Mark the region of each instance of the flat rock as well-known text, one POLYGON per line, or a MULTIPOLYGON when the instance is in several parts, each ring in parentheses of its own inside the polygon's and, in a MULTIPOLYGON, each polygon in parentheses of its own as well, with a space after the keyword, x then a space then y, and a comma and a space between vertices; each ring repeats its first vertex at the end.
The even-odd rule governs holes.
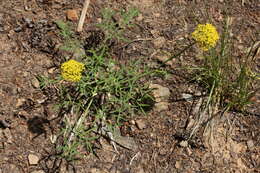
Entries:
POLYGON ((170 92, 169 88, 161 86, 162 85, 156 84, 150 84, 149 88, 150 87, 152 89, 154 89, 153 92, 152 91, 154 98, 155 96, 155 101, 158 102, 167 101, 169 98, 171 93, 170 92))
POLYGON ((29 154, 28 156, 28 160, 30 165, 37 165, 39 161, 39 157, 37 155, 33 154, 29 154))
POLYGON ((141 120, 136 120, 135 123, 138 129, 142 130, 142 129, 146 128, 146 122, 145 124, 144 120, 139 119, 141 120))
POLYGON ((77 21, 78 19, 77 11, 72 9, 71 10, 67 10, 67 19, 73 21, 77 21))
POLYGON ((129 149, 135 151, 138 149, 138 146, 134 139, 134 138, 126 136, 122 136, 119 129, 115 129, 113 136, 114 134, 114 140, 119 144, 124 147, 129 149))
POLYGON ((162 112, 160 111, 165 111, 169 109, 169 103, 167 102, 158 102, 160 103, 155 103, 154 107, 155 105, 155 111, 162 112))

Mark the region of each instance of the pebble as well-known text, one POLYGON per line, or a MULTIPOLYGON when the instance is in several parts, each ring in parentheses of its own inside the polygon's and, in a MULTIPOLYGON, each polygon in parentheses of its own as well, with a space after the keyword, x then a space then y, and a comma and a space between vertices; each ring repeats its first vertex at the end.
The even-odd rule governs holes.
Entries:
POLYGON ((37 165, 39 161, 39 157, 38 156, 33 154, 29 154, 28 156, 28 160, 30 165, 37 165))
POLYGON ((193 96, 191 94, 183 93, 182 94, 182 98, 186 100, 187 101, 192 101, 193 100, 193 96))
POLYGON ((31 82, 32 86, 35 88, 39 88, 40 87, 40 83, 38 79, 37 78, 33 78, 31 82))
POLYGON ((181 147, 188 147, 188 142, 186 141, 181 141, 180 144, 181 147))
POLYGON ((55 67, 51 67, 53 68, 48 69, 48 73, 51 74, 53 74, 56 68, 55 67))
POLYGON ((16 107, 19 108, 20 107, 25 103, 26 99, 24 98, 20 98, 17 100, 16 107))
POLYGON ((247 146, 249 150, 252 150, 254 146, 254 144, 253 140, 248 140, 247 142, 247 146))
POLYGON ((180 169, 181 168, 181 164, 180 161, 176 161, 175 166, 176 169, 180 169))
POLYGON ((137 128, 141 130, 147 127, 146 126, 146 125, 144 121, 140 119, 141 120, 136 120, 136 122, 135 122, 137 127, 139 127, 137 128))
POLYGON ((144 17, 143 17, 142 13, 141 15, 140 13, 136 19, 138 21, 142 21, 144 17))
POLYGON ((77 21, 78 19, 77 11, 72 9, 71 10, 67 10, 67 19, 73 21, 77 21))

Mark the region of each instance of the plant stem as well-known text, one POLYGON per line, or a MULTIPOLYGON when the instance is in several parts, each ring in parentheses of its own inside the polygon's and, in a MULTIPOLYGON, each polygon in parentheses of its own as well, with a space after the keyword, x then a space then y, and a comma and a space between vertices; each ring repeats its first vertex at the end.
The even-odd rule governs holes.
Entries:
POLYGON ((175 58, 176 58, 186 51, 187 50, 193 46, 196 42, 194 42, 192 43, 183 49, 178 53, 172 56, 165 61, 164 60, 163 65, 175 58))

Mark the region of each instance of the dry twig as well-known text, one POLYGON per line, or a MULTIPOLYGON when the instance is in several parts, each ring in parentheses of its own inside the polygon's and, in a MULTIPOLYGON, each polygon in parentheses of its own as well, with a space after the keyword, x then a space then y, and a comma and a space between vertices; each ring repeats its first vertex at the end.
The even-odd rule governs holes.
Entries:
POLYGON ((89 7, 90 0, 85 0, 81 14, 78 25, 77 30, 77 32, 81 32, 83 30, 83 26, 85 19, 88 7, 89 7))

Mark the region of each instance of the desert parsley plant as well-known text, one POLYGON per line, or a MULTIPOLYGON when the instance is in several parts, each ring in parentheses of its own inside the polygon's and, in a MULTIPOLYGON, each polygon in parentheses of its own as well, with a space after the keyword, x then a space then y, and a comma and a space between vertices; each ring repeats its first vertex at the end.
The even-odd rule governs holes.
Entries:
POLYGON ((186 51, 196 44, 200 47, 199 48, 206 52, 215 47, 219 39, 219 35, 216 28, 211 24, 208 23, 204 24, 198 24, 194 32, 192 33, 191 34, 192 39, 193 39, 191 43, 188 45, 182 50, 176 54, 172 56, 162 63, 165 64, 175 58, 177 58, 181 55, 186 51))
POLYGON ((76 82, 80 80, 82 76, 82 72, 84 69, 84 64, 76 61, 72 59, 68 61, 63 63, 61 66, 61 75, 65 80, 73 82, 76 82))
MULTIPOLYGON (((144 66, 141 61, 130 62, 124 65, 110 58, 109 51, 106 41, 113 39, 123 40, 123 33, 130 25, 131 19, 137 15, 137 11, 132 9, 128 12, 124 12, 120 13, 121 17, 119 23, 119 29, 113 19, 114 11, 107 9, 103 12, 103 21, 99 26, 106 35, 102 44, 85 52, 92 52, 89 56, 85 55, 79 60, 75 60, 73 57, 60 65, 60 77, 58 77, 57 85, 59 89, 60 102, 59 106, 63 116, 61 131, 57 141, 57 150, 60 155, 70 161, 75 159, 84 152, 92 152, 93 146, 96 140, 102 136, 106 136, 110 138, 114 128, 116 128, 131 117, 144 113, 152 107, 153 103, 153 98, 151 95, 151 90, 146 82, 147 77, 155 74, 151 70, 144 66)), ((68 29, 66 24, 59 22, 60 33, 64 39, 66 45, 67 40, 75 40, 73 32, 68 29)))
POLYGON ((227 18, 223 27, 223 31, 220 35, 214 25, 208 23, 204 24, 198 24, 194 31, 191 34, 192 42, 177 54, 172 56, 164 62, 164 64, 169 61, 180 56, 183 53, 188 50, 193 46, 197 45, 199 49, 201 49, 203 53, 202 62, 198 67, 190 67, 188 68, 194 71, 192 80, 198 82, 206 94, 206 101, 201 105, 199 115, 197 115, 197 121, 190 135, 190 138, 194 134, 201 125, 206 124, 206 127, 213 126, 212 119, 221 115, 230 110, 235 111, 244 112, 249 104, 251 103, 250 99, 253 97, 256 91, 254 91, 253 85, 258 79, 256 74, 252 70, 252 63, 255 58, 255 54, 252 53, 255 46, 250 47, 250 51, 241 58, 239 63, 233 53, 234 43, 230 35, 230 20, 227 18))
POLYGON ((192 38, 196 41, 200 48, 204 51, 208 51, 210 49, 215 47, 217 42, 219 39, 219 35, 216 29, 212 24, 207 23, 205 24, 199 24, 195 30, 192 34, 192 38))

